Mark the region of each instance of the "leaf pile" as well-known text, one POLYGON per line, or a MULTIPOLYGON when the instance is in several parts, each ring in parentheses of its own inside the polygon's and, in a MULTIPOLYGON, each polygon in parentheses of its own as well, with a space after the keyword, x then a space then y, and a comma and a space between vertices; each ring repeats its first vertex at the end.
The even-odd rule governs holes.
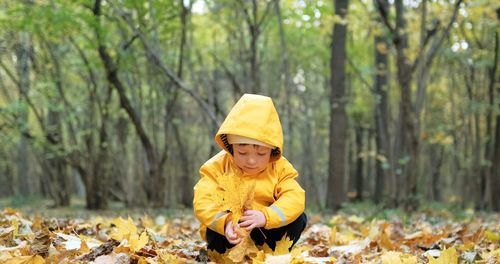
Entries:
MULTIPOLYGON (((356 216, 339 215, 329 216, 311 215, 309 225, 290 254, 287 250, 291 243, 286 237, 279 241, 274 252, 267 247, 253 249, 253 257, 247 261, 251 263, 380 263, 403 264, 424 263, 437 264, 469 263, 494 264, 500 262, 500 220, 498 215, 494 215, 486 220, 477 217, 467 221, 452 221, 447 218, 436 219, 424 214, 415 214, 404 222, 396 218, 391 220, 366 219, 356 216)), ((34 217, 23 217, 21 213, 15 210, 7 208, 0 211, 0 263, 14 264, 73 263, 187 263, 208 262, 209 258, 216 263, 232 263, 228 256, 215 256, 206 250, 206 244, 200 240, 198 233, 198 224, 192 215, 170 219, 160 216, 153 219, 148 216, 139 217, 135 219, 118 217, 113 219, 98 217, 86 219, 66 219, 34 217)), ((247 250, 252 246, 242 247, 247 250)))

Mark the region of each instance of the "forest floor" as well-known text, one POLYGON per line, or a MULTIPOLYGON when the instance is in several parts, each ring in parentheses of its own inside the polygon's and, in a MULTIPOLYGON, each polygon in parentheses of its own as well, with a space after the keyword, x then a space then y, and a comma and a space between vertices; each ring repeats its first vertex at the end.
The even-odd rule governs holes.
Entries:
POLYGON ((218 263, 389 263, 397 264, 424 263, 500 263, 500 214, 448 208, 439 204, 428 205, 413 213, 406 213, 398 209, 381 209, 366 203, 350 204, 334 214, 308 211, 309 220, 308 225, 294 249, 289 253, 290 242, 286 237, 279 242, 274 250, 249 244, 221 255, 206 250, 206 244, 200 239, 198 223, 194 217, 191 209, 160 210, 146 209, 126 209, 120 204, 111 204, 109 210, 95 211, 85 210, 83 201, 74 200, 69 208, 50 208, 50 202, 42 199, 0 198, 0 263, 14 264, 29 263, 203 263, 212 261, 218 263))

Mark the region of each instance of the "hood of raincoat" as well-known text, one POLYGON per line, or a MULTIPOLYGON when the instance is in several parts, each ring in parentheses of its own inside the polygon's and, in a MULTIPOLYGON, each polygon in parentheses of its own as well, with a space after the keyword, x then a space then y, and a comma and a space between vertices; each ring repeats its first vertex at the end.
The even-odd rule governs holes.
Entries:
POLYGON ((232 147, 227 140, 227 134, 231 134, 238 135, 254 139, 266 143, 275 147, 271 153, 271 162, 279 159, 283 150, 283 134, 281 125, 278 114, 270 97, 252 94, 244 94, 233 107, 220 127, 215 137, 215 141, 220 147, 228 152, 232 155, 232 147))

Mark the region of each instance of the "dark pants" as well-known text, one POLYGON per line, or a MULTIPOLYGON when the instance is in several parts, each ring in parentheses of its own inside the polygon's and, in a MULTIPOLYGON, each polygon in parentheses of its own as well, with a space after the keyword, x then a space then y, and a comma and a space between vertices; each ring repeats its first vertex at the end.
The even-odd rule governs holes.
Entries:
MULTIPOLYGON (((300 237, 301 234, 305 228, 307 223, 307 217, 303 212, 295 221, 285 226, 278 228, 273 229, 255 228, 251 231, 250 236, 257 246, 261 246, 265 243, 273 250, 275 250, 276 242, 281 240, 286 233, 290 240, 293 240, 293 244, 289 249, 290 251, 300 237)), ((226 237, 208 228, 207 229, 206 233, 207 243, 207 248, 210 250, 215 250, 222 254, 229 248, 231 248, 235 245, 229 243, 226 237)))

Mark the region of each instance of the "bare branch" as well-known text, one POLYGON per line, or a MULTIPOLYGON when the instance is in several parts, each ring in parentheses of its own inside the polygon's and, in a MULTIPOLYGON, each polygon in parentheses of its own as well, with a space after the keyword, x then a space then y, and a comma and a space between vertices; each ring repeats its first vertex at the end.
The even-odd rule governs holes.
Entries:
MULTIPOLYGON (((458 11, 463 0, 458 0, 455 4, 452 17, 450 19, 446 27, 441 33, 438 37, 434 38, 427 54, 424 59, 425 67, 429 67, 434 57, 445 38, 448 36, 450 31, 453 24, 456 20, 458 12, 458 11)), ((416 68, 423 56, 418 55, 411 68, 412 73, 416 68)))
POLYGON ((122 17, 136 33, 141 41, 148 55, 160 68, 165 75, 169 77, 169 79, 175 83, 176 87, 190 95, 205 111, 215 124, 220 124, 219 123, 215 115, 209 106, 199 95, 195 93, 193 89, 186 84, 166 65, 157 53, 153 50, 140 30, 134 26, 130 18, 127 14, 122 14, 122 17))
POLYGON ((396 34, 394 26, 392 25, 391 24, 389 20, 389 10, 387 9, 387 5, 382 2, 384 0, 376 0, 376 6, 377 10, 378 10, 383 22, 386 26, 388 30, 389 30, 392 35, 396 34))

